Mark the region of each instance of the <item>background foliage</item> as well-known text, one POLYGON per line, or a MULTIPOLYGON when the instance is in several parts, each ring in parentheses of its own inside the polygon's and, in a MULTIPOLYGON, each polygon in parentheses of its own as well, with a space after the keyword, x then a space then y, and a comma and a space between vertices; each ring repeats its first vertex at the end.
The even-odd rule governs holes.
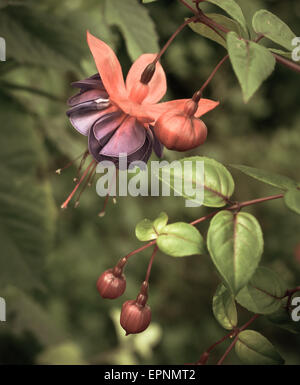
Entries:
MULTIPOLYGON (((65 115, 65 101, 72 93, 70 82, 95 73, 95 66, 87 47, 84 33, 88 29, 115 49, 125 72, 142 52, 156 52, 190 13, 175 0, 163 0, 142 6, 135 0, 47 0, 39 3, 29 0, 17 1, 1 0, 0 5, 0 36, 7 40, 7 62, 0 62, 0 113, 1 119, 0 142, 0 243, 0 295, 7 300, 7 323, 0 323, 0 363, 80 363, 177 364, 196 361, 205 349, 225 333, 212 314, 212 298, 220 281, 208 255, 174 258, 158 253, 151 276, 150 303, 153 313, 153 324, 144 334, 125 338, 118 325, 118 310, 125 299, 135 298, 150 255, 149 251, 133 257, 126 270, 127 288, 125 296, 113 302, 102 300, 95 288, 95 282, 101 273, 130 251, 141 245, 135 237, 135 224, 144 218, 151 218, 163 211, 167 212, 171 222, 184 221, 189 222, 209 212, 206 208, 185 208, 181 198, 119 198, 117 205, 110 205, 104 219, 97 217, 103 203, 93 188, 85 194, 78 208, 60 211, 59 207, 71 189, 75 168, 67 170, 59 178, 54 171, 84 150, 86 140, 74 132, 65 115)), ((206 96, 219 101, 221 106, 204 118, 210 132, 206 144, 186 155, 198 155, 211 157, 225 164, 243 164, 276 172, 295 179, 299 178, 300 148, 299 76, 278 64, 277 69, 248 103, 244 104, 240 88, 228 61, 206 91, 206 96)), ((280 274, 290 288, 300 283, 300 268, 299 216, 286 210, 282 201, 273 201, 245 210, 255 215, 264 231, 265 248, 261 264, 280 274)), ((168 99, 188 97, 202 84, 225 52, 223 46, 202 38, 187 27, 176 39, 161 60, 168 77, 168 99)), ((295 31, 299 30, 300 5, 298 0, 238 0, 249 20, 258 9, 265 8, 279 16, 295 31)), ((265 333, 289 364, 300 364, 300 337, 277 328, 265 319, 258 319, 253 328, 265 333)), ((271 194, 273 189, 231 169, 236 181, 235 200, 246 200, 271 194)), ((182 154, 165 151, 165 158, 172 161, 182 154)), ((239 363, 234 352, 225 362, 234 364, 239 363)), ((220 10, 207 3, 204 8, 213 13, 220 10)), ((250 314, 241 308, 242 319, 248 320, 250 314)), ((201 224, 198 228, 206 235, 207 225, 201 224)), ((219 356, 222 351, 217 349, 212 355, 219 356)))

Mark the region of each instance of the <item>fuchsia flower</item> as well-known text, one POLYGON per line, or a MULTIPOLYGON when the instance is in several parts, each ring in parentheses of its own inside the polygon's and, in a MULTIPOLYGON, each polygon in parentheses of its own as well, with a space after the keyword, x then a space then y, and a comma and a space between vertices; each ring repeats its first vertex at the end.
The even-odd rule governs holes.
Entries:
MULTIPOLYGON (((177 110, 182 111, 188 99, 183 99, 162 103, 158 103, 166 92, 166 79, 164 71, 160 63, 156 63, 154 75, 147 84, 141 83, 141 76, 146 67, 156 59, 156 54, 143 54, 134 62, 129 71, 125 83, 123 77, 121 66, 113 50, 105 43, 87 32, 87 41, 95 61, 99 73, 87 79, 73 83, 73 86, 80 88, 80 93, 70 98, 68 102, 71 107, 67 113, 73 126, 82 134, 88 137, 89 152, 97 162, 104 160, 112 160, 119 168, 119 154, 127 154, 127 164, 137 160, 148 161, 153 149, 158 156, 162 157, 162 145, 154 134, 153 126, 160 115, 171 110, 177 110)), ((206 99, 201 99, 194 117, 198 117, 218 106, 218 102, 206 99)))

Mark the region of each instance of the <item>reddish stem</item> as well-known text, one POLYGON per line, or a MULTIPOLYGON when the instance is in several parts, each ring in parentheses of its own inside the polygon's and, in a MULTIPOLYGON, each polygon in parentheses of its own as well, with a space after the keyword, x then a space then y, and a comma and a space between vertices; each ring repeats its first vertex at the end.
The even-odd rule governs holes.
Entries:
POLYGON ((196 15, 198 15, 198 11, 196 10, 192 7, 184 0, 178 0, 186 7, 196 15))
POLYGON ((207 215, 195 220, 192 222, 189 223, 194 226, 195 225, 206 220, 211 218, 217 214, 220 210, 217 210, 207 215))
POLYGON ((214 29, 218 29, 226 34, 231 31, 229 29, 218 23, 208 17, 201 11, 199 14, 199 21, 211 28, 214 29))
POLYGON ((284 58, 277 54, 273 53, 272 53, 276 60, 278 62, 286 66, 292 70, 293 70, 300 73, 300 66, 293 62, 284 58))
POLYGON ((155 246, 149 262, 149 263, 146 274, 145 280, 148 284, 150 276, 153 263, 155 256, 158 250, 158 248, 159 247, 155 246))
MULTIPOLYGON (((222 337, 221 339, 216 342, 207 349, 205 353, 209 353, 213 350, 214 350, 216 346, 217 346, 223 342, 227 339, 233 336, 235 332, 233 331, 231 331, 231 332, 222 337)), ((201 360, 199 360, 196 364, 200 361, 201 360)))
POLYGON ((216 66, 208 78, 202 86, 199 91, 199 93, 202 93, 207 86, 211 81, 219 69, 222 65, 229 57, 229 56, 227 53, 216 66))
POLYGON ((126 256, 123 258, 126 258, 128 260, 131 256, 136 254, 156 244, 156 240, 154 240, 141 247, 131 252, 126 256))
POLYGON ((238 340, 239 335, 237 334, 232 342, 226 350, 224 354, 221 358, 217 363, 217 365, 222 365, 222 364, 227 356, 231 351, 237 342, 238 340))
POLYGON ((155 64, 159 61, 161 57, 165 52, 168 48, 177 35, 181 32, 184 27, 192 22, 196 21, 198 17, 195 17, 195 16, 188 19, 182 24, 178 27, 178 28, 172 35, 161 50, 158 54, 153 63, 155 64))
MULTIPOLYGON (((236 203, 228 207, 224 209, 226 210, 238 210, 244 207, 248 206, 267 201, 276 199, 283 198, 284 194, 276 194, 278 195, 267 196, 269 197, 260 198, 240 203, 236 203)), ((206 220, 211 218, 217 214, 220 210, 221 209, 219 209, 207 215, 195 220, 189 224, 194 225, 195 225, 206 220)))
POLYGON ((269 197, 260 198, 236 204, 227 209, 232 210, 239 209, 241 208, 255 204, 260 203, 271 200, 279 199, 284 197, 284 194, 276 194, 278 195, 267 196, 269 197))

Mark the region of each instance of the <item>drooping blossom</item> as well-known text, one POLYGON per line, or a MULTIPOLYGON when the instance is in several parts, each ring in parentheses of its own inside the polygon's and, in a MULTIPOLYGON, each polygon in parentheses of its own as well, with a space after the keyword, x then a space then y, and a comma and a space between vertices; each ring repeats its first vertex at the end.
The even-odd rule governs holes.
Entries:
MULTIPOLYGON (((119 154, 127 154, 127 164, 137 160, 148 161, 153 149, 160 158, 162 154, 162 146, 153 132, 153 125, 160 115, 170 110, 177 109, 181 110, 188 99, 175 100, 163 103, 158 103, 165 94, 166 90, 166 79, 164 71, 160 63, 156 63, 155 72, 148 84, 141 83, 141 76, 147 66, 154 61, 156 54, 143 54, 132 65, 124 82, 121 66, 113 50, 106 44, 87 32, 87 41, 99 73, 88 78, 72 84, 80 89, 80 93, 70 98, 68 102, 71 107, 67 113, 73 126, 82 134, 88 137, 88 145, 89 151, 96 161, 111 160, 119 167, 119 154)), ((198 108, 202 114, 216 107, 218 103, 207 99, 201 99, 198 108)))
MULTIPOLYGON (((71 123, 78 132, 88 137, 88 152, 84 153, 83 160, 80 165, 78 175, 75 179, 77 183, 73 190, 61 207, 65 209, 81 184, 84 185, 74 206, 79 204, 79 199, 86 186, 91 184, 97 163, 107 160, 112 161, 119 169, 121 156, 127 155, 127 168, 132 161, 142 161, 147 162, 153 149, 158 157, 162 156, 163 146, 154 133, 154 124, 161 115, 170 111, 182 111, 188 99, 180 99, 162 103, 158 103, 166 93, 166 79, 164 71, 160 63, 155 63, 156 54, 143 54, 132 65, 124 82, 121 66, 113 50, 105 43, 87 32, 87 41, 97 67, 98 73, 86 79, 74 82, 73 86, 79 88, 79 93, 67 100, 70 107, 67 113, 71 123), (89 152, 94 159, 80 176, 81 170, 89 152)), ((208 99, 200 99, 195 116, 198 117, 215 108, 219 103, 208 99)), ((103 216, 103 210, 99 215, 103 216)), ((61 169, 57 170, 59 174, 61 169)))

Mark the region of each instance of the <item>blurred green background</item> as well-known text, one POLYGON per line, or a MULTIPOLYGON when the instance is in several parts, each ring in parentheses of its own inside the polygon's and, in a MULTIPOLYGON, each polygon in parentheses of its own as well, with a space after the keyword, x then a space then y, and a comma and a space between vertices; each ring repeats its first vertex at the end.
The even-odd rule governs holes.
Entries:
MULTIPOLYGON (((141 52, 154 51, 161 46, 190 13, 176 0, 163 0, 144 6, 133 0, 80 0, 10 1, 0 0, 0 36, 7 40, 7 62, 0 62, 0 174, 0 295, 7 301, 7 323, 0 322, 0 363, 27 364, 37 363, 56 364, 179 364, 196 361, 205 349, 226 334, 212 316, 211 301, 219 280, 208 254, 177 259, 158 253, 151 274, 149 303, 153 314, 151 327, 142 335, 126 337, 118 326, 118 311, 125 300, 134 298, 144 277, 151 250, 132 257, 126 269, 127 289, 123 297, 114 301, 101 300, 95 286, 98 276, 120 258, 141 245, 134 235, 135 224, 145 217, 153 218, 163 211, 167 212, 171 221, 190 221, 211 211, 204 208, 185 208, 183 200, 178 197, 166 198, 137 197, 120 198, 115 206, 109 202, 106 217, 97 217, 104 200, 97 196, 94 186, 84 193, 79 207, 61 211, 60 206, 71 190, 76 168, 72 167, 58 176, 54 172, 86 148, 86 140, 72 128, 65 114, 67 98, 73 94, 70 82, 92 75, 97 71, 86 44, 85 31, 88 30, 115 48, 125 74, 133 61, 141 52)), ((278 64, 274 73, 246 106, 243 102, 240 88, 228 61, 207 88, 205 96, 220 101, 220 106, 203 118, 209 129, 208 141, 201 147, 185 155, 198 154, 211 157, 225 164, 238 163, 261 168, 299 179, 300 149, 300 76, 278 64)), ((161 60, 167 75, 169 89, 165 100, 190 97, 203 83, 225 52, 223 48, 186 28, 176 39, 161 60)), ((265 249, 261 264, 279 272, 290 288, 300 284, 299 216, 287 210, 280 200, 246 209, 256 215, 264 231, 265 249)), ((300 4, 298 0, 239 0, 249 21, 256 10, 266 8, 280 17, 299 35, 300 4)), ((269 338, 289 364, 300 364, 300 337, 278 328, 262 317, 252 326, 269 338)), ((267 195, 277 191, 232 170, 236 183, 235 199, 243 201, 267 195)), ((210 363, 214 363, 225 350, 226 343, 212 353, 210 363)), ((164 155, 167 160, 179 159, 183 154, 165 151, 164 155)), ((239 308, 240 324, 249 319, 250 313, 239 308)), ((225 363, 240 364, 233 351, 225 363)), ((208 223, 203 223, 198 227, 205 236, 208 223)), ((222 12, 213 6, 204 5, 208 11, 222 12)))

